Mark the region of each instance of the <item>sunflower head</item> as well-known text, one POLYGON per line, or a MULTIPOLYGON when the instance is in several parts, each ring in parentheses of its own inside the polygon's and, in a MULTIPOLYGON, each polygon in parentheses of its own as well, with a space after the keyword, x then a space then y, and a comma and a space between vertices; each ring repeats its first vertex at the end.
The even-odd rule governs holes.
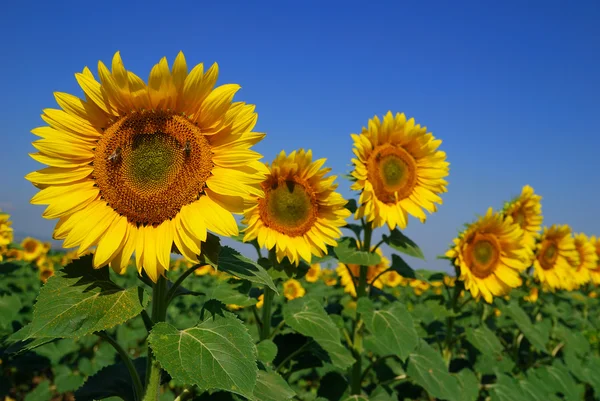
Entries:
POLYGON ((404 286, 408 283, 407 279, 392 269, 391 271, 385 273, 381 276, 381 280, 384 285, 388 287, 394 288, 400 286, 404 286))
POLYGON ((13 234, 12 221, 10 221, 10 214, 4 213, 0 210, 0 246, 4 246, 10 244, 13 240, 13 234))
POLYGON ((594 246, 596 255, 597 257, 597 262, 596 267, 590 270, 591 281, 596 285, 600 285, 600 237, 597 237, 594 236, 590 237, 590 243, 594 246))
POLYGON ((264 196, 256 197, 251 205, 245 212, 244 222, 247 226, 243 241, 250 241, 256 238, 260 246, 275 250, 276 256, 279 263, 285 257, 298 266, 301 258, 310 262, 312 255, 323 256, 327 251, 327 245, 337 246, 336 239, 342 235, 339 227, 346 225, 345 220, 351 213, 345 208, 346 201, 335 190, 338 186, 334 183, 336 176, 325 177, 331 169, 323 167, 326 159, 312 160, 312 152, 301 149, 287 154, 282 151, 268 168, 270 173, 262 183, 264 196))
MULTIPOLYGON (((356 289, 356 284, 360 275, 360 265, 339 263, 336 270, 342 286, 344 286, 344 291, 355 297, 357 296, 356 289)), ((390 262, 382 253, 380 248, 377 248, 375 252, 380 256, 380 262, 376 265, 368 266, 367 273, 367 282, 370 283, 376 278, 378 279, 372 285, 380 289, 384 286, 383 275, 379 275, 389 268, 390 262)), ((375 249, 373 245, 372 250, 375 249)))
POLYGON ((505 218, 499 213, 494 213, 490 207, 485 216, 480 217, 477 221, 467 226, 466 230, 454 240, 454 245, 445 255, 454 260, 455 265, 460 269, 460 280, 464 281, 465 287, 475 299, 484 298, 486 302, 491 303, 494 297, 506 295, 513 288, 520 286, 522 282, 519 273, 527 268, 528 251, 522 240, 523 236, 523 231, 518 225, 514 224, 510 216, 505 218))
POLYGON ((543 288, 550 291, 554 291, 557 289, 565 289, 574 287, 573 281, 572 264, 579 264, 579 254, 576 249, 573 235, 571 229, 568 225, 554 225, 550 227, 545 227, 537 244, 534 263, 534 277, 541 283, 543 288))
POLYGON ((283 283, 283 294, 287 300, 291 300, 305 296, 306 291, 299 281, 294 279, 289 279, 283 283))
POLYGON ((21 242, 21 246, 23 249, 23 259, 26 261, 33 261, 39 258, 44 252, 44 245, 38 240, 31 237, 27 237, 21 242))
POLYGON ((84 100, 65 93, 54 93, 60 109, 45 109, 42 117, 48 125, 31 130, 41 138, 33 143, 38 152, 30 155, 37 161, 50 166, 25 177, 41 190, 30 200, 34 204, 48 205, 43 216, 49 219, 59 218, 53 238, 63 240, 65 248, 78 247, 78 256, 96 246, 93 262, 96 268, 108 264, 119 273, 126 268, 134 251, 138 270, 144 269, 153 282, 170 267, 170 252, 175 249, 191 262, 196 262, 208 230, 225 236, 238 235, 237 224, 232 213, 242 213, 244 200, 262 193, 259 185, 267 171, 258 154, 249 148, 265 136, 251 131, 258 120, 253 106, 231 101, 240 86, 231 84, 215 87, 219 71, 216 63, 207 70, 200 64, 189 70, 183 53, 179 53, 171 69, 165 57, 153 67, 147 83, 125 68, 118 51, 113 58, 111 71, 100 61, 97 80, 87 66, 76 78, 85 95, 84 100))
POLYGON ((321 273, 321 267, 319 263, 315 263, 317 264, 312 264, 309 269, 305 276, 306 281, 312 283, 316 282, 319 280, 321 273))
POLYGON ((520 195, 506 204, 503 211, 505 215, 512 217, 513 221, 521 227, 524 233, 523 240, 528 247, 534 252, 536 241, 539 237, 542 225, 543 219, 541 204, 542 197, 536 194, 530 185, 524 186, 520 195))
POLYGON ((417 279, 414 279, 410 280, 409 285, 413 289, 416 296, 420 296, 427 291, 431 287, 429 283, 426 281, 421 280, 417 279))
POLYGON ((591 280, 591 271, 597 268, 598 261, 598 257, 596 253, 596 247, 584 233, 574 234, 574 243, 577 254, 578 257, 569 259, 569 263, 571 268, 569 272, 570 280, 565 281, 565 289, 574 290, 587 283, 591 280))
POLYGON ((431 213, 437 210, 436 204, 442 204, 439 194, 447 191, 445 178, 448 174, 449 168, 445 152, 438 150, 441 140, 436 139, 423 127, 415 123, 414 119, 407 120, 405 114, 387 112, 382 121, 376 116, 368 122, 368 127, 363 127, 361 134, 352 134, 355 156, 352 160, 354 167, 352 177, 356 180, 351 188, 360 191, 359 207, 354 216, 358 219, 364 217, 376 227, 387 224, 391 230, 398 226, 402 229, 406 228, 409 214, 423 222, 427 219, 423 209, 431 213))

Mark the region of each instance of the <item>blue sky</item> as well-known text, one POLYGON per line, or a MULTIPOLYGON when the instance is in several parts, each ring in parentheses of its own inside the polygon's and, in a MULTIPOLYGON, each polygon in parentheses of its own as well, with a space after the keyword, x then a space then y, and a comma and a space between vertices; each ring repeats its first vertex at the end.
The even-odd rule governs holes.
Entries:
MULTIPOLYGON (((0 18, 2 89, 0 99, 0 207, 13 215, 15 230, 48 238, 55 223, 41 218, 43 207, 27 204, 36 189, 22 176, 41 167, 27 155, 33 151, 31 128, 43 125, 40 115, 44 108, 57 107, 52 94, 55 90, 81 95, 73 74, 88 65, 95 72, 98 59, 108 63, 119 49, 127 67, 146 79, 151 68, 164 55, 172 63, 178 51, 183 49, 189 64, 219 62, 221 83, 235 82, 243 86, 236 99, 256 104, 259 115, 257 130, 268 133, 266 139, 256 147, 269 161, 282 149, 311 148, 317 157, 328 157, 328 165, 339 175, 349 172, 352 145, 349 134, 360 131, 372 115, 401 110, 441 138, 451 166, 448 190, 441 208, 423 224, 412 218, 406 232, 423 247, 429 263, 414 262, 413 266, 446 269, 446 262, 434 260, 436 255, 443 253, 461 225, 519 193, 522 186, 529 183, 542 196, 545 224, 568 223, 577 231, 600 235, 599 137, 598 120, 600 99, 600 3, 595 1, 409 2, 306 1, 302 2, 107 2, 98 3, 82 2, 9 2, 0 18)), ((340 180, 340 191, 347 197, 352 196, 348 181, 340 180)))

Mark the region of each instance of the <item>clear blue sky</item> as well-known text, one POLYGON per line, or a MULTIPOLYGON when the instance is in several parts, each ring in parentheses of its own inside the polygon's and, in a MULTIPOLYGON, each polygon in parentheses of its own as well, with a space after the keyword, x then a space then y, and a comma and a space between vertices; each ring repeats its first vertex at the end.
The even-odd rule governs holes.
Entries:
MULTIPOLYGON (((352 145, 349 134, 360 130, 374 114, 401 110, 441 138, 451 166, 448 190, 441 208, 423 225, 413 218, 406 232, 422 246, 433 268, 445 269, 445 262, 435 260, 436 255, 443 253, 462 224, 519 193, 523 184, 530 184, 542 197, 546 224, 568 223, 577 231, 600 235, 599 134, 600 94, 600 3, 596 1, 416 2, 357 2, 353 1, 255 2, 240 1, 216 2, 12 2, 4 6, 0 19, 2 88, 0 95, 0 207, 13 215, 15 230, 48 238, 55 223, 41 219, 42 207, 27 204, 36 189, 22 177, 40 166, 26 155, 33 150, 31 129, 44 124, 40 117, 43 108, 57 107, 52 94, 55 90, 81 95, 73 74, 87 65, 95 72, 98 59, 110 64, 113 53, 119 49, 127 67, 146 79, 152 65, 165 55, 171 64, 179 50, 184 50, 189 64, 219 62, 221 83, 234 82, 243 86, 236 99, 256 104, 259 117, 257 129, 269 135, 257 148, 270 161, 281 149, 312 148, 316 157, 325 157, 336 174, 348 172, 352 145)), ((349 183, 341 180, 340 191, 350 197, 349 183)))

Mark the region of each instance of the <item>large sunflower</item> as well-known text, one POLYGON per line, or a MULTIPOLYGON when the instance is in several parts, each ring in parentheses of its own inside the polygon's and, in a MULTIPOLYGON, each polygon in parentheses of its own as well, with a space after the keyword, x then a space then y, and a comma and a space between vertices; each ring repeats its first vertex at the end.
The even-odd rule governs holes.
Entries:
POLYGON ((499 213, 494 213, 490 207, 485 216, 480 217, 477 221, 469 225, 463 233, 453 241, 454 245, 446 254, 460 269, 460 280, 464 281, 465 287, 478 300, 482 295, 486 302, 491 303, 494 296, 500 296, 508 294, 512 288, 520 286, 522 282, 519 273, 527 268, 528 251, 523 242, 523 231, 518 225, 514 224, 510 216, 505 218, 499 213))
POLYGON ((566 289, 571 290, 577 289, 591 280, 591 276, 590 272, 596 268, 598 258, 595 246, 584 233, 574 234, 574 245, 579 257, 571 260, 571 268, 569 272, 572 279, 566 282, 566 289))
POLYGON ((527 185, 522 188, 522 194, 506 204, 503 211, 505 215, 512 217, 513 221, 521 227, 524 231, 523 242, 533 251, 535 249, 536 241, 540 234, 543 218, 541 207, 541 196, 535 194, 531 186, 527 185))
MULTIPOLYGON (((344 291, 355 297, 357 296, 356 287, 360 273, 360 265, 339 263, 336 269, 336 271, 340 279, 341 285, 344 286, 344 291)), ((376 280, 373 284, 376 288, 383 288, 385 281, 382 273, 388 269, 390 265, 390 261, 382 253, 380 248, 377 248, 375 252, 380 256, 380 262, 376 265, 368 266, 366 279, 369 284, 376 280)))
POLYGON ((336 176, 324 177, 331 169, 322 167, 327 159, 312 160, 312 152, 301 149, 287 155, 283 150, 269 167, 270 173, 262 184, 264 191, 264 197, 256 197, 253 204, 245 211, 244 224, 247 224, 243 241, 250 241, 257 238, 259 245, 270 250, 275 248, 277 260, 281 261, 286 256, 293 263, 298 264, 301 258, 310 263, 312 255, 323 256, 327 251, 326 245, 337 246, 336 239, 342 235, 339 227, 346 225, 345 219, 351 214, 344 206, 347 202, 335 190, 338 185, 334 183, 336 176))
POLYGON ((590 271, 591 281, 596 285, 600 285, 600 237, 596 238, 597 237, 593 236, 591 237, 590 238, 590 242, 594 245, 597 258, 597 263, 595 268, 591 270, 590 271))
POLYGON ((571 264, 579 264, 579 255, 575 247, 574 239, 569 225, 554 225, 549 228, 545 227, 536 248, 536 257, 534 261, 534 276, 544 287, 553 291, 560 288, 568 288, 572 285, 569 281, 573 280, 572 275, 571 264))
POLYGON ((427 129, 415 123, 414 119, 406 120, 405 114, 387 112, 382 121, 376 116, 368 122, 368 128, 363 127, 361 134, 351 134, 355 144, 353 151, 356 157, 351 160, 355 166, 352 176, 357 180, 350 188, 361 191, 359 206, 355 214, 356 219, 364 217, 376 227, 383 226, 386 222, 391 230, 398 226, 403 230, 407 225, 408 213, 423 222, 427 219, 423 209, 431 213, 437 210, 436 203, 442 204, 439 194, 447 191, 445 178, 448 174, 449 168, 445 152, 437 150, 442 140, 435 139, 431 133, 427 133, 427 129))
POLYGON ((0 246, 4 246, 10 244, 13 240, 13 234, 12 221, 10 221, 10 214, 4 213, 0 210, 0 246))
POLYGON ((42 190, 32 198, 31 203, 48 205, 43 216, 49 219, 59 218, 53 238, 63 239, 65 248, 79 246, 79 255, 95 245, 94 267, 110 264, 117 272, 125 269, 134 251, 138 270, 144 269, 153 282, 169 267, 171 250, 177 250, 191 261, 197 261, 201 242, 207 238, 207 229, 225 236, 237 235, 238 229, 232 213, 243 212, 243 199, 262 194, 259 184, 267 171, 260 161, 261 155, 249 149, 265 135, 251 132, 257 119, 253 106, 231 101, 239 86, 231 83, 214 88, 218 74, 217 63, 205 71, 201 63, 189 72, 183 53, 179 52, 171 70, 165 57, 151 70, 147 84, 135 74, 126 70, 117 51, 113 59, 111 72, 101 61, 98 65, 99 82, 87 67, 75 76, 85 95, 85 100, 63 92, 54 94, 61 109, 45 109, 42 117, 48 125, 31 131, 42 138, 32 144, 39 152, 30 155, 36 160, 50 166, 25 177, 42 190))

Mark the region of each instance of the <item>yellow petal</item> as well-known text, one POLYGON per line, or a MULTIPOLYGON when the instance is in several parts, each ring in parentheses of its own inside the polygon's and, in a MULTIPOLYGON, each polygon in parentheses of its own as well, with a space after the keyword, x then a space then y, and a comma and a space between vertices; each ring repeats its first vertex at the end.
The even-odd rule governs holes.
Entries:
POLYGON ((199 200, 191 205, 201 212, 204 217, 206 227, 210 230, 218 234, 225 236, 234 236, 239 235, 238 226, 232 214, 207 196, 201 196, 199 200))
POLYGON ((83 179, 89 176, 93 170, 93 166, 80 166, 82 167, 68 168, 49 167, 29 174, 25 176, 25 179, 35 183, 44 184, 69 184, 83 179))
POLYGON ((128 224, 127 219, 123 216, 118 216, 106 231, 105 235, 99 240, 97 248, 94 254, 93 264, 96 269, 107 264, 122 248, 127 239, 127 232, 128 224))

